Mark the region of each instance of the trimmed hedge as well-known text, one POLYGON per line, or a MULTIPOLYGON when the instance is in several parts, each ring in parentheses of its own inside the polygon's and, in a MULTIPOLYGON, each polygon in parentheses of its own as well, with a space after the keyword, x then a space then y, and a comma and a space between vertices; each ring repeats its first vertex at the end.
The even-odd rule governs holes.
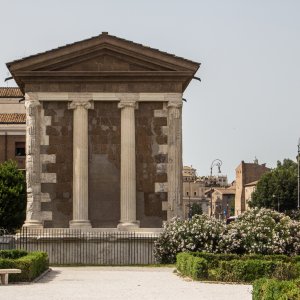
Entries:
POLYGON ((251 260, 240 260, 224 261, 220 261, 218 268, 214 269, 214 272, 210 272, 210 279, 215 280, 229 282, 251 282, 257 279, 265 277, 270 278, 274 278, 284 280, 294 279, 300 276, 300 267, 299 263, 286 263, 281 261, 277 261, 259 260, 249 259, 251 260))
POLYGON ((202 279, 207 278, 208 274, 208 265, 206 259, 199 257, 193 256, 187 253, 179 253, 177 256, 176 266, 182 275, 188 276, 194 279, 202 279))
POLYGON ((27 251, 23 250, 0 250, 0 258, 16 259, 27 255, 28 253, 27 251))
POLYGON ((264 256, 256 255, 250 255, 240 256, 233 254, 222 254, 196 253, 190 252, 192 253, 178 253, 177 258, 176 267, 181 274, 197 279, 230 282, 252 282, 257 279, 265 277, 286 280, 295 279, 300 276, 300 263, 292 260, 292 258, 281 255, 264 256))
POLYGON ((273 279, 268 279, 265 278, 254 281, 253 286, 253 300, 300 300, 300 280, 290 281, 281 281, 273 279))
POLYGON ((47 270, 49 266, 49 262, 47 253, 43 252, 34 252, 28 253, 22 250, 4 250, 6 251, 1 251, 0 256, 0 269, 14 268, 22 270, 21 274, 9 274, 9 282, 24 282, 31 281, 47 270))

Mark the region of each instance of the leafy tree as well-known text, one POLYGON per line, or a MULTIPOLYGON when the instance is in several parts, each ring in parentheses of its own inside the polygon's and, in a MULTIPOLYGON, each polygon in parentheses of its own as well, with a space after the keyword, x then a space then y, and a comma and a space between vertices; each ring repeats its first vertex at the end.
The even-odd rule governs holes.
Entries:
POLYGON ((8 161, 0 164, 0 226, 10 231, 20 228, 23 223, 25 218, 26 198, 26 186, 24 174, 19 170, 18 170, 16 162, 12 161, 8 161))
POLYGON ((198 203, 194 203, 192 205, 191 203, 190 211, 189 213, 191 218, 192 217, 195 215, 202 215, 203 213, 202 209, 202 205, 198 203))
POLYGON ((281 211, 296 209, 297 205, 297 163, 289 159, 284 159, 282 164, 279 160, 277 163, 277 167, 271 171, 266 173, 262 176, 258 182, 256 190, 252 195, 252 199, 249 203, 250 207, 259 207, 272 208, 281 211))

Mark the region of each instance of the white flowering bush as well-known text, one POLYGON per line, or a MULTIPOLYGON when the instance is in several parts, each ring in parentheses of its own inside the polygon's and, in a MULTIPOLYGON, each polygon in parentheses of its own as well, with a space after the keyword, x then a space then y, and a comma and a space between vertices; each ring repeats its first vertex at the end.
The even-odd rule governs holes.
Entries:
POLYGON ((175 218, 165 224, 162 233, 155 243, 154 254, 158 262, 163 263, 171 263, 175 262, 177 253, 182 252, 189 252, 227 253, 246 254, 256 253, 259 254, 278 254, 295 255, 300 254, 300 222, 296 221, 285 215, 269 209, 260 209, 256 208, 248 211, 238 217, 237 220, 226 226, 225 223, 207 215, 195 215, 189 220, 182 220, 175 218))
POLYGON ((164 225, 162 233, 155 243, 154 254, 157 261, 161 263, 174 263, 176 259, 176 254, 180 252, 195 251, 208 252, 213 253, 219 251, 218 246, 220 243, 220 239, 225 229, 225 223, 214 218, 212 218, 206 215, 195 215, 189 220, 181 220, 177 218, 172 219, 172 220, 164 225))
POLYGON ((225 253, 236 253, 240 254, 249 253, 272 254, 284 254, 291 255, 300 253, 300 223, 281 213, 268 209, 260 209, 256 208, 245 212, 245 213, 238 217, 236 221, 229 224, 220 239, 219 250, 225 253))

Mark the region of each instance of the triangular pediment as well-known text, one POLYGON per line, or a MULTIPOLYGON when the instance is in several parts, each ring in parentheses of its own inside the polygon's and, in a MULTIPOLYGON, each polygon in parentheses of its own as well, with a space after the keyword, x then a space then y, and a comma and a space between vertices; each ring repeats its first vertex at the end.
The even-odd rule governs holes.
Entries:
POLYGON ((61 80, 69 81, 76 77, 76 80, 106 80, 105 78, 116 78, 113 80, 119 80, 121 75, 122 79, 138 77, 144 79, 156 76, 160 80, 165 77, 177 77, 181 76, 179 80, 183 82, 183 87, 187 85, 199 67, 200 64, 186 59, 129 41, 103 33, 101 35, 88 39, 14 61, 6 64, 10 71, 19 86, 23 88, 26 82, 51 80, 57 82, 61 80))
POLYGON ((176 71, 174 68, 163 66, 157 63, 156 63, 138 58, 132 55, 125 54, 121 52, 113 51, 106 47, 97 50, 89 51, 84 54, 73 55, 69 58, 65 58, 65 59, 58 62, 54 61, 53 62, 49 61, 47 63, 31 66, 31 71, 84 71, 86 72, 91 71, 91 72, 114 71, 176 71))

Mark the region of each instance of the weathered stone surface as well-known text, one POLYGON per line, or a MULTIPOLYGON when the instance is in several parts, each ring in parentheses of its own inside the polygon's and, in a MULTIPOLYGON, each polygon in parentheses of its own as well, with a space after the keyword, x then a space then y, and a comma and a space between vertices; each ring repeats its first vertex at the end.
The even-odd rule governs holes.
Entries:
POLYGON ((156 185, 167 180, 166 167, 167 160, 166 155, 166 145, 160 145, 160 142, 165 142, 165 137, 161 129, 162 126, 166 126, 167 122, 167 117, 156 117, 156 111, 162 111, 164 107, 162 102, 148 102, 146 103, 139 103, 139 108, 136 112, 136 141, 137 163, 137 218, 140 222, 141 227, 161 227, 163 219, 162 208, 162 199, 166 199, 166 195, 165 191, 156 193, 155 188, 156 185))
POLYGON ((89 200, 89 218, 93 227, 116 227, 120 219, 120 155, 121 143, 120 110, 117 102, 94 102, 94 109, 89 111, 89 200))
MULTIPOLYGON (((56 183, 42 183, 42 192, 48 196, 44 196, 47 200, 51 199, 51 205, 47 207, 43 206, 43 210, 46 211, 52 209, 52 221, 48 218, 47 222, 44 222, 44 227, 69 227, 69 222, 72 218, 72 182, 73 178, 72 174, 73 166, 73 112, 68 109, 67 102, 48 102, 43 102, 44 114, 52 117, 51 125, 46 127, 46 132, 49 137, 49 146, 43 146, 42 151, 44 155, 44 173, 56 174, 56 183)), ((49 218, 51 214, 45 213, 49 218)))

